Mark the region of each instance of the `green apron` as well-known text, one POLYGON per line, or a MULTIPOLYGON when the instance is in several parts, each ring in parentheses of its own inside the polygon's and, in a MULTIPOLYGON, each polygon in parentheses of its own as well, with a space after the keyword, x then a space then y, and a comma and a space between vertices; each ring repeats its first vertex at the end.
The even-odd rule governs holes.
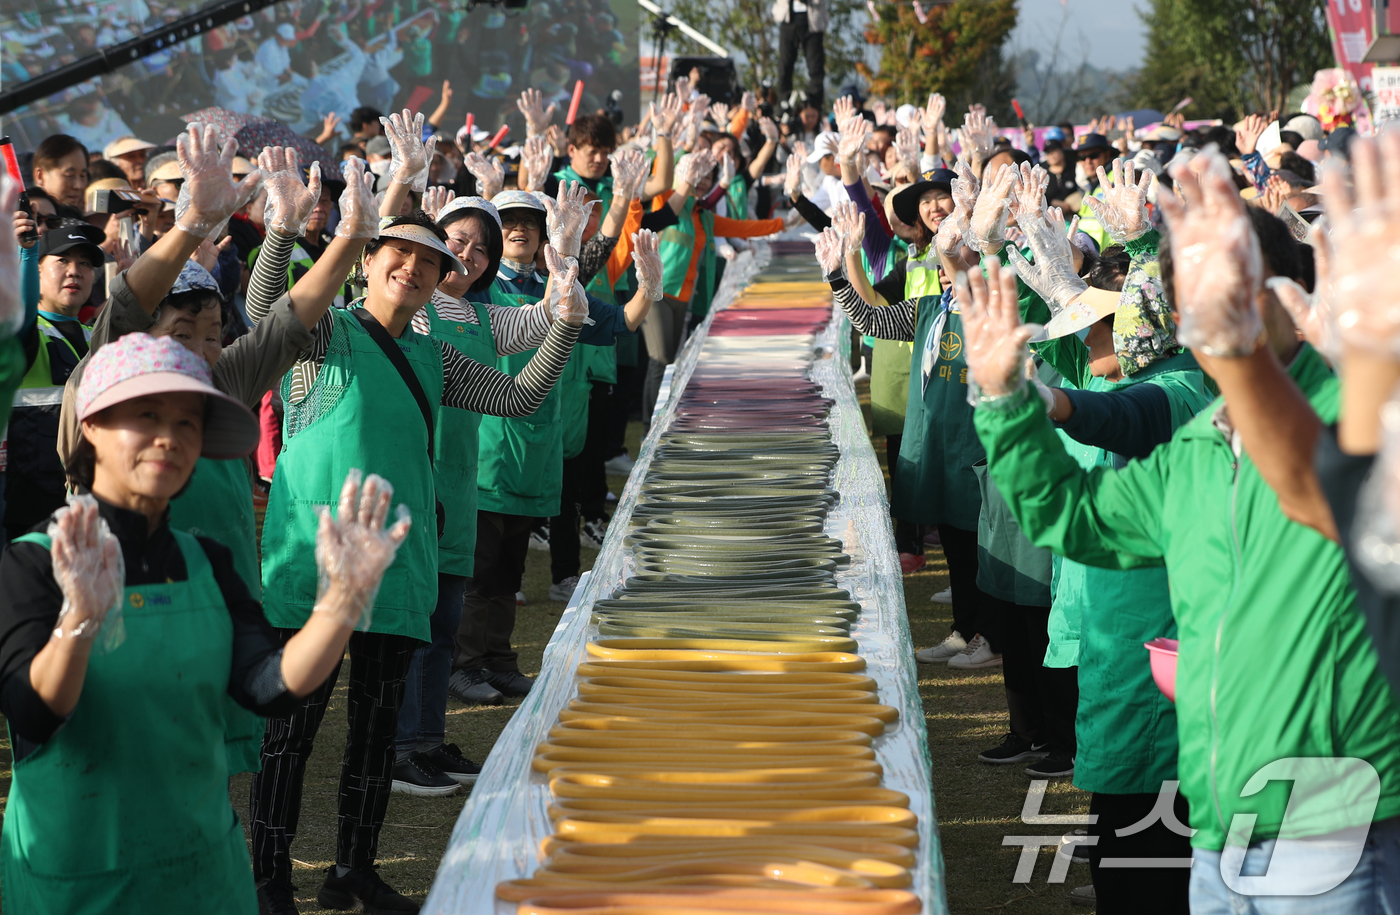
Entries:
MULTIPOLYGON (((535 412, 528 417, 516 418, 483 415, 479 433, 478 509, 497 513, 536 518, 552 518, 559 514, 562 487, 563 427, 561 420, 561 390, 576 360, 572 356, 559 380, 535 412)), ((539 297, 515 293, 498 277, 491 287, 491 301, 498 306, 518 307, 539 301, 539 297)), ((496 368, 513 376, 519 375, 537 350, 530 350, 496 358, 496 368)))
MULTIPOLYGON (((30 915, 116 915, 190 911, 251 915, 259 910, 242 827, 229 802, 224 743, 224 715, 232 660, 233 624, 204 552, 192 535, 176 530, 173 534, 187 563, 188 581, 127 587, 123 611, 126 639, 116 651, 90 655, 82 696, 68 721, 46 743, 15 764, 0 846, 0 890, 5 911, 30 915)), ((48 537, 31 533, 20 539, 49 547, 48 537)))
MULTIPOLYGON (((217 460, 201 457, 185 491, 170 503, 170 526, 174 529, 209 538, 227 547, 233 554, 234 567, 255 600, 259 598, 261 589, 251 477, 245 459, 217 460)), ((265 719, 226 697, 226 747, 229 774, 259 771, 261 746, 265 730, 265 719)))
MULTIPOLYGON (((567 460, 578 456, 585 447, 586 441, 590 400, 594 381, 615 383, 617 360, 614 345, 600 346, 588 344, 577 344, 556 386, 559 390, 563 441, 563 459, 567 460)), ((599 271, 586 287, 587 293, 616 306, 616 298, 607 282, 605 271, 599 271)))
MULTIPOLYGON (((335 506, 350 469, 381 475, 394 486, 393 505, 406 504, 414 523, 382 581, 367 631, 430 641, 429 617, 436 604, 438 585, 436 502, 426 429, 419 406, 396 369, 350 310, 330 309, 335 322, 327 354, 307 397, 294 404, 290 396, 290 374, 283 380, 284 444, 273 483, 263 530, 263 597, 266 616, 275 627, 299 629, 309 617, 317 595, 318 573, 314 559, 319 506, 335 506)), ((440 344, 408 328, 397 341, 436 414, 440 409, 443 381, 440 344)))
MULTIPOLYGON (((702 257, 691 293, 692 300, 705 283, 705 253, 704 248, 697 252, 696 218, 695 198, 689 197, 677 215, 678 224, 665 228, 658 237, 658 250, 663 266, 663 291, 666 296, 684 301, 681 296, 693 257, 702 257)), ((700 227, 707 241, 713 237, 714 214, 703 209, 698 212, 700 227)), ((713 251, 711 248, 708 259, 710 273, 713 274, 713 251)))
MULTIPOLYGON (((482 414, 445 407, 438 411, 435 433, 434 479, 437 498, 445 508, 446 523, 438 544, 438 570, 441 574, 468 576, 473 574, 477 519, 478 435, 482 414)), ((484 365, 495 365, 496 347, 487 309, 483 304, 462 301, 460 306, 474 308, 479 324, 446 320, 432 301, 425 308, 433 339, 449 343, 469 358, 484 365)))
MULTIPOLYGON (((872 359, 870 389, 873 435, 902 434, 904 427, 904 419, 909 397, 909 384, 913 342, 877 339, 872 340, 872 359)), ((907 262, 904 295, 905 299, 940 295, 942 290, 938 277, 938 259, 930 247, 931 258, 920 260, 918 250, 910 250, 907 262)), ((892 244, 889 250, 889 261, 894 261, 899 249, 892 244)))

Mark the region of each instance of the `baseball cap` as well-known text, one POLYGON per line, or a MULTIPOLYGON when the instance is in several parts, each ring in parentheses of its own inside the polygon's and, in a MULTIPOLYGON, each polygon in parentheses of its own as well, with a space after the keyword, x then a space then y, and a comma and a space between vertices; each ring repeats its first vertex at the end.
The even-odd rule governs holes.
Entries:
POLYGON ((466 269, 446 245, 430 230, 422 226, 408 223, 381 228, 379 238, 396 238, 413 242, 430 248, 443 254, 446 258, 446 266, 453 272, 465 275, 466 269))
POLYGON ((1319 149, 1324 152, 1330 152, 1346 159, 1349 155, 1350 146, 1358 135, 1355 129, 1350 127, 1338 127, 1319 141, 1319 149))
POLYGON ((276 33, 278 38, 290 41, 296 39, 296 32, 294 27, 289 23, 282 23, 277 28, 276 33))
POLYGON ((370 155, 391 156, 392 150, 388 140, 382 136, 376 136, 369 139, 365 145, 365 150, 366 156, 370 155))
POLYGON ((1306 114, 1301 114, 1291 118, 1281 129, 1285 131, 1292 131, 1299 134, 1306 140, 1313 140, 1320 141, 1324 135, 1320 123, 1317 118, 1306 114))
POLYGON ((111 160, 123 155, 144 150, 156 149, 156 145, 129 135, 118 138, 104 146, 103 155, 105 159, 111 160))
POLYGON ((139 397, 167 393, 198 393, 206 396, 208 407, 201 452, 203 456, 218 459, 233 459, 245 456, 258 445, 259 423, 245 405, 213 387, 210 367, 204 359, 171 337, 155 337, 135 331, 97 350, 89 358, 77 392, 77 414, 80 421, 114 405, 139 397))
POLYGON ((1075 147, 1076 152, 1098 149, 1109 149, 1110 145, 1107 139, 1103 134, 1095 133, 1089 133, 1080 138, 1078 143, 1075 147))
POLYGON ((1043 137, 1044 140, 1050 140, 1063 141, 1065 138, 1065 132, 1059 127, 1050 127, 1045 130, 1043 137))
POLYGON ((807 162, 811 164, 817 163, 826 156, 836 154, 839 143, 839 135, 832 132, 822 132, 816 138, 813 150, 807 155, 807 162))
POLYGON ((205 267, 193 260, 187 260, 167 296, 203 289, 220 293, 220 289, 214 277, 205 267))
POLYGON ((82 247, 88 249, 88 253, 94 258, 94 267, 99 267, 105 262, 106 256, 100 246, 105 239, 105 233, 94 226, 83 224, 74 224, 59 227, 44 234, 40 240, 38 254, 39 259, 52 255, 57 255, 72 249, 82 247))

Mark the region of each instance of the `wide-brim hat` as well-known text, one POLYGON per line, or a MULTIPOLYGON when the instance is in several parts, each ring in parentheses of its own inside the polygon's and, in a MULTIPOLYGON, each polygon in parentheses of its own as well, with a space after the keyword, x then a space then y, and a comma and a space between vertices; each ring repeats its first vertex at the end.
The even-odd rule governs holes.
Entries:
POLYGON ((124 136, 109 143, 104 147, 103 158, 110 160, 130 153, 158 148, 155 144, 140 139, 134 136, 124 136))
POLYGON ((1043 330, 1033 338, 1031 342, 1036 342, 1064 337, 1090 327, 1104 318, 1114 314, 1117 310, 1121 293, 1090 287, 1077 301, 1070 304, 1045 324, 1043 330))
POLYGON ((892 205, 895 215, 908 226, 917 226, 919 221, 919 205, 922 195, 929 190, 936 189, 951 192, 951 183, 957 174, 950 169, 940 168, 925 172, 920 180, 898 189, 892 205))
POLYGON ((408 223, 381 228, 379 238, 395 238, 423 245, 441 253, 447 258, 446 265, 451 271, 463 275, 467 273, 466 269, 445 243, 440 240, 434 232, 422 226, 408 223))

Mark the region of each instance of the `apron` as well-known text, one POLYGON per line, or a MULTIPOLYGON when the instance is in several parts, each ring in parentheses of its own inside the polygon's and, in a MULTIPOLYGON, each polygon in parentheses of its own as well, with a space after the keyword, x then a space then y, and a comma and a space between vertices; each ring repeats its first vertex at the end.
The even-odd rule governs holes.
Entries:
MULTIPOLYGON (((482 414, 445 407, 438 411, 435 435, 434 477, 437 499, 445 508, 446 524, 438 543, 438 573, 468 577, 473 574, 477 521, 478 435, 482 414)), ((431 301, 426 308, 432 339, 449 343, 473 361, 490 366, 496 362, 496 346, 490 325, 488 309, 483 304, 461 301, 461 308, 473 308, 480 324, 448 320, 431 301)))
MULTIPOLYGON (((174 529, 209 538, 232 550, 235 569, 255 599, 259 598, 261 590, 251 478, 244 459, 218 460, 201 457, 185 491, 170 502, 170 526, 174 529)), ((226 697, 226 746, 229 773, 256 772, 261 769, 261 749, 266 720, 226 697)))
MULTIPOLYGON (((393 505, 406 504, 414 523, 381 582, 367 631, 430 641, 429 617, 437 601, 438 554, 435 491, 428 453, 427 432, 419 406, 391 362, 350 310, 330 309, 335 324, 328 352, 309 394, 297 404, 290 399, 290 372, 283 382, 284 444, 271 490, 263 531, 263 597, 266 616, 275 627, 299 629, 310 616, 318 590, 318 572, 314 560, 319 507, 336 505, 347 473, 353 468, 385 477, 394 486, 393 505)), ((435 412, 440 412, 443 381, 439 342, 413 332, 410 326, 397 341, 435 412)))
MULTIPOLYGON (((586 443, 590 400, 594 381, 616 383, 616 353, 613 345, 601 346, 579 343, 575 348, 556 386, 560 393, 560 411, 562 423, 564 461, 581 455, 586 443)), ((586 287, 588 293, 610 304, 616 305, 616 298, 608 285, 605 271, 600 271, 586 287)))
MULTIPOLYGON (((871 338, 870 396, 872 421, 872 433, 876 435, 902 434, 908 397, 912 342, 871 338)), ((905 299, 941 293, 936 268, 930 271, 918 270, 910 259, 904 292, 905 299)), ((867 268, 867 273, 875 283, 887 275, 900 250, 893 242, 887 255, 887 265, 878 278, 867 268)), ((862 262, 867 263, 862 249, 862 262)))
MULTIPOLYGON (((127 587, 123 612, 127 638, 116 651, 90 656, 82 697, 69 720, 49 741, 15 765, 0 847, 0 885, 5 911, 30 915, 140 915, 191 910, 220 915, 254 915, 258 905, 243 831, 229 802, 224 747, 224 712, 231 666, 233 631, 229 613, 202 548, 189 533, 174 531, 188 570, 188 581, 127 587)), ((50 546, 47 536, 31 533, 19 539, 50 546)))

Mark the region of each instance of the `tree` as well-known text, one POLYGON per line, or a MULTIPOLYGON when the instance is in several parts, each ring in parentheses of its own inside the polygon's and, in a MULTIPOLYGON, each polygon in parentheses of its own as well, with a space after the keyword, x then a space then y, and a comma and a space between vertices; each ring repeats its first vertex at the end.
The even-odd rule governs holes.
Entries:
POLYGON ((948 99, 950 114, 973 102, 980 102, 1005 123, 1012 122, 1009 103, 1015 87, 1014 66, 1002 55, 1003 47, 1017 20, 1016 0, 957 0, 953 3, 924 6, 926 22, 921 22, 911 4, 881 4, 880 21, 868 24, 866 40, 882 47, 878 74, 862 63, 857 68, 870 82, 871 92, 895 103, 924 104, 929 93, 940 92, 948 99))

